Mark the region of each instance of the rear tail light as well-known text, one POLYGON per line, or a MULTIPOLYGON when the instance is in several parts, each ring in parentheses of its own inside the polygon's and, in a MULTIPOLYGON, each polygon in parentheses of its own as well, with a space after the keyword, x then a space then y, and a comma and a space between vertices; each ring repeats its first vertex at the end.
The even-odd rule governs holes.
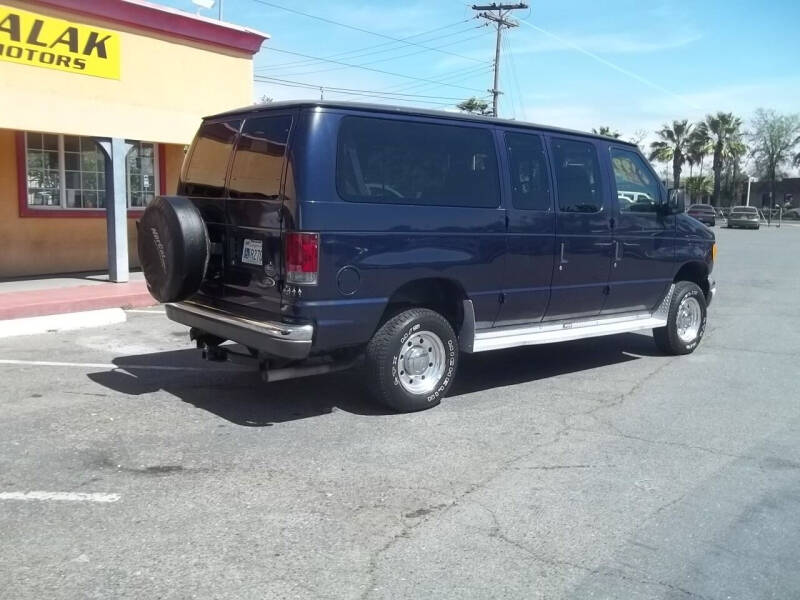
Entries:
POLYGON ((319 260, 319 233, 310 233, 292 232, 286 234, 285 262, 286 266, 286 281, 291 284, 306 285, 314 285, 318 282, 319 260))

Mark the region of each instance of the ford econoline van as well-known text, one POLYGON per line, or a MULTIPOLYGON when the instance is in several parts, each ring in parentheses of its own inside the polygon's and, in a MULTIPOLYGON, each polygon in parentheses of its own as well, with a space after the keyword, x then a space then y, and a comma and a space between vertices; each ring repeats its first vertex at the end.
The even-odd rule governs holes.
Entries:
POLYGON ((139 224, 139 255, 151 294, 166 304, 167 317, 186 326, 206 357, 223 361, 232 351, 252 356, 268 381, 356 367, 376 400, 404 412, 438 405, 457 375, 460 354, 652 329, 656 345, 667 354, 690 354, 702 340, 715 285, 711 276, 716 250, 714 233, 684 212, 682 194, 668 193, 636 145, 597 135, 520 122, 444 112, 340 102, 306 101, 253 106, 205 118, 185 158, 176 195, 159 197, 148 206, 139 224))

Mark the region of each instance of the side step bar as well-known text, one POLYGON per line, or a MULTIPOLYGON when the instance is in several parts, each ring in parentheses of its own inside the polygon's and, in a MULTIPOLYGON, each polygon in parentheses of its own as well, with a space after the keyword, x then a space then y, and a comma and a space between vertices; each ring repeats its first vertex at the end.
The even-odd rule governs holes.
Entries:
POLYGON ((529 345, 553 343, 600 336, 617 334, 666 326, 666 317, 655 313, 646 312, 620 316, 618 315, 588 320, 550 322, 520 327, 502 328, 475 332, 472 352, 478 352, 529 345))
POLYGON ((658 328, 666 325, 670 306, 675 287, 674 282, 654 311, 612 315, 579 320, 565 320, 537 323, 528 325, 476 330, 474 309, 472 301, 468 299, 463 301, 464 323, 459 335, 459 342, 461 350, 468 353, 478 352, 522 346, 552 343, 658 328))

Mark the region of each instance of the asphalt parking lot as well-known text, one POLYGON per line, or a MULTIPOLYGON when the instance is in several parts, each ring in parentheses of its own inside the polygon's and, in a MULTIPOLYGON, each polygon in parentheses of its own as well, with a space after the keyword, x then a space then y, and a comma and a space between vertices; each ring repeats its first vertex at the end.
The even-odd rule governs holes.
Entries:
POLYGON ((159 309, 129 313, 127 323, 107 328, 0 340, 0 598, 496 598, 747 599, 800 597, 800 226, 753 231, 717 229, 719 252, 716 273, 719 293, 710 310, 708 332, 698 351, 687 357, 660 356, 648 335, 634 334, 466 357, 453 393, 433 411, 407 415, 390 414, 364 400, 355 375, 341 374, 266 385, 241 366, 201 362, 181 326, 169 323, 159 309))

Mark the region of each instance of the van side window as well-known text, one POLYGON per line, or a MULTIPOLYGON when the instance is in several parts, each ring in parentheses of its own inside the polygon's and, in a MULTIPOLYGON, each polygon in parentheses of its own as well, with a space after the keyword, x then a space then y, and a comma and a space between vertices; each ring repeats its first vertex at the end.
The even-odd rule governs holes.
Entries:
POLYGON ((515 208, 544 211, 551 208, 550 186, 547 163, 540 135, 513 133, 507 133, 505 138, 509 161, 512 195, 512 203, 515 208))
POLYGON ((195 138, 189 161, 182 176, 181 194, 189 196, 212 197, 221 197, 223 193, 227 168, 234 141, 241 124, 241 120, 234 120, 223 122, 203 122, 195 138))
POLYGON ((554 139, 552 143, 558 192, 559 208, 561 212, 569 212, 592 213, 601 211, 603 204, 600 177, 599 163, 595 146, 591 143, 561 139, 554 139))
POLYGON ((231 197, 238 198, 242 197, 270 199, 279 197, 286 146, 292 121, 291 115, 276 116, 246 119, 235 150, 228 189, 231 197))
POLYGON ((496 208, 499 204, 499 183, 495 148, 491 133, 488 129, 424 123, 410 121, 355 117, 345 117, 340 126, 337 160, 337 190, 346 201, 382 203, 496 208))
POLYGON ((611 157, 615 178, 619 210, 622 212, 657 213, 659 195, 659 185, 641 157, 635 152, 612 148, 611 157))

